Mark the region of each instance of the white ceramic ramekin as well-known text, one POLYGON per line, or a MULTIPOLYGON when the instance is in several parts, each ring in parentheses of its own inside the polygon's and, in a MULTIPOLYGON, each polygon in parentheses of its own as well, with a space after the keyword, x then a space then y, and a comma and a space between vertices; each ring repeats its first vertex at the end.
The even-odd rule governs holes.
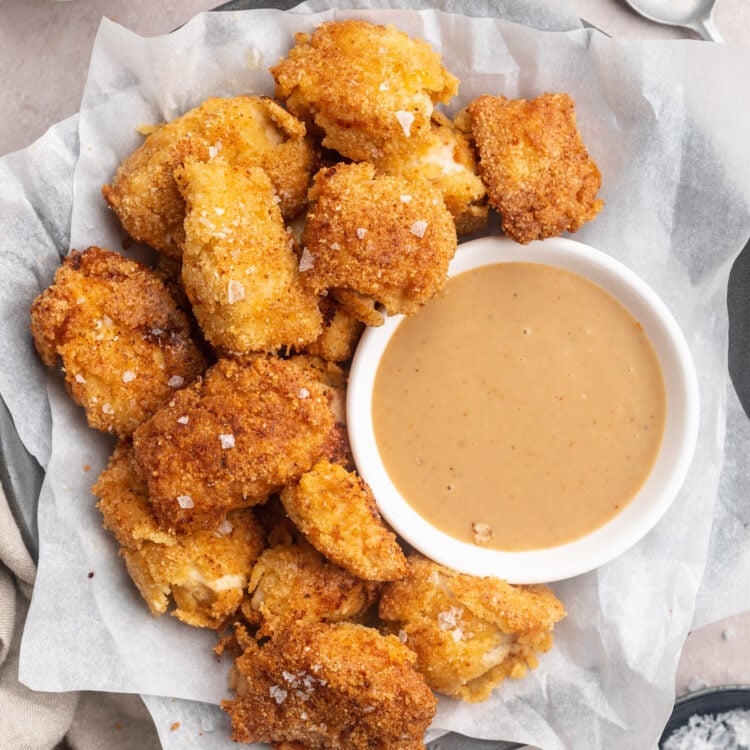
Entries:
POLYGON ((613 519, 595 531, 572 542, 550 548, 519 552, 504 552, 460 541, 432 526, 411 507, 393 485, 380 458, 372 421, 372 391, 380 359, 391 337, 403 319, 402 315, 387 318, 383 326, 365 330, 351 367, 347 399, 347 418, 350 442, 358 472, 371 487, 382 516, 405 541, 434 561, 469 574, 497 576, 512 583, 538 583, 570 578, 601 566, 633 546, 658 522, 673 501, 685 479, 695 448, 699 417, 699 394, 694 365, 682 332, 664 303, 644 281, 616 259, 581 243, 561 237, 520 245, 504 237, 487 237, 461 244, 449 269, 450 276, 484 265, 506 262, 526 262, 547 264, 573 272, 593 281, 621 302, 639 321, 657 353, 665 381, 667 403, 665 429, 660 451, 650 474, 639 493, 613 519))

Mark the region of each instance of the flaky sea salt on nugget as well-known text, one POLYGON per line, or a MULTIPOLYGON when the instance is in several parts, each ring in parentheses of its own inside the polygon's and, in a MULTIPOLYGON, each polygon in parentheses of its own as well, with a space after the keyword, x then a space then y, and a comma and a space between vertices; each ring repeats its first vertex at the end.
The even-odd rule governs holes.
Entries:
POLYGON ((185 623, 198 627, 219 628, 233 615, 241 603, 254 564, 264 548, 263 531, 248 508, 230 512, 215 531, 200 531, 182 535, 166 532, 159 528, 152 514, 146 485, 138 476, 132 445, 129 441, 121 441, 113 453, 106 469, 102 472, 93 488, 93 493, 100 498, 98 506, 102 513, 105 527, 112 531, 121 545, 120 555, 124 558, 129 573, 154 616, 164 614, 174 604, 172 614, 185 623))
POLYGON ((275 96, 284 102, 292 113, 309 123, 314 123, 324 134, 323 145, 357 161, 372 160, 398 151, 429 133, 431 115, 436 102, 447 103, 458 90, 458 80, 443 68, 439 54, 423 40, 412 38, 391 26, 386 27, 358 20, 322 23, 312 35, 298 34, 288 57, 270 68, 276 82, 275 96))
POLYGON ((195 379, 207 367, 204 358, 191 336, 190 323, 156 273, 142 264, 107 249, 92 247, 82 252, 74 251, 63 260, 52 285, 36 298, 31 309, 31 329, 35 345, 45 364, 52 366, 61 358, 65 377, 65 385, 75 402, 84 407, 89 426, 125 438, 163 405, 177 389, 195 379))
POLYGON ((307 136, 305 125, 268 97, 239 96, 231 98, 210 98, 185 114, 155 129, 138 149, 123 161, 110 184, 103 187, 103 195, 131 237, 175 258, 179 258, 184 237, 183 225, 185 206, 173 176, 175 168, 188 158, 206 162, 221 156, 240 166, 262 167, 269 174, 284 218, 291 218, 303 208, 311 175, 317 165, 317 153, 307 136))
POLYGON ((216 347, 232 352, 273 351, 285 347, 303 347, 317 339, 322 329, 322 316, 318 306, 317 296, 300 284, 297 258, 277 203, 271 181, 265 171, 258 167, 243 168, 218 158, 206 163, 190 159, 175 171, 175 179, 186 202, 185 235, 183 246, 182 281, 194 313, 207 340, 216 347))
POLYGON ((430 687, 435 691, 470 702, 484 701, 504 678, 520 678, 538 664, 537 653, 547 651, 552 647, 554 625, 566 615, 563 605, 549 588, 542 585, 526 586, 512 585, 495 577, 480 577, 462 574, 433 562, 417 554, 409 556, 409 574, 402 579, 385 585, 378 611, 389 632, 399 635, 404 643, 417 654, 417 669, 424 674, 430 687))
POLYGON ((482 95, 468 105, 472 132, 479 154, 479 172, 487 189, 490 203, 501 215, 503 230, 514 240, 523 243, 576 231, 586 222, 592 220, 602 208, 603 201, 595 197, 601 184, 600 172, 586 150, 577 127, 573 99, 564 93, 545 93, 532 100, 511 100, 501 96, 482 95))
POLYGON ((303 234, 303 250, 300 265, 302 282, 317 293, 330 290, 339 302, 360 320, 369 325, 382 325, 382 314, 374 308, 378 302, 384 306, 387 314, 415 314, 445 283, 449 263, 457 248, 456 226, 439 191, 425 180, 378 174, 372 164, 364 163, 339 165, 318 172, 310 192, 311 206, 303 234))

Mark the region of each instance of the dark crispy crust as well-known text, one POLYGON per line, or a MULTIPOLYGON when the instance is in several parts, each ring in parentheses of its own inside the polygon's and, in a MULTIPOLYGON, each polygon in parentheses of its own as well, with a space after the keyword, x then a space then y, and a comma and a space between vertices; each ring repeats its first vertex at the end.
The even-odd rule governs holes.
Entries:
POLYGON ((393 636, 384 637, 373 629, 353 624, 299 623, 279 633, 261 647, 248 639, 244 654, 237 659, 237 698, 223 703, 232 720, 234 739, 243 742, 298 742, 309 750, 365 750, 395 748, 402 750, 424 750, 423 737, 434 714, 436 701, 423 679, 414 669, 414 654, 393 636))
POLYGON ((66 387, 75 401, 84 407, 89 425, 96 429, 127 437, 169 399, 177 384, 189 383, 206 368, 206 362, 191 336, 188 317, 181 311, 157 274, 141 264, 109 250, 92 247, 83 252, 74 251, 64 259, 51 286, 36 298, 31 309, 31 330, 37 350, 46 364, 55 365, 58 355, 62 359, 66 387))
POLYGON ((597 166, 590 158, 577 129, 573 101, 567 94, 546 93, 532 100, 509 100, 502 96, 483 95, 469 104, 472 131, 480 157, 479 172, 486 186, 491 205, 501 213, 503 230, 515 240, 522 243, 575 231, 596 216, 604 203, 595 196, 601 185, 601 177, 597 166))
POLYGON ((298 477, 326 453, 336 426, 330 390, 303 368, 271 355, 255 355, 237 360, 222 359, 207 372, 205 378, 177 393, 169 403, 136 431, 134 438, 135 453, 141 474, 146 481, 157 520, 162 527, 179 530, 214 528, 228 509, 264 502, 270 494, 298 477))
POLYGON ((111 184, 103 187, 103 195, 131 236, 172 257, 179 258, 184 237, 183 223, 185 206, 173 177, 174 170, 188 158, 207 161, 218 155, 225 155, 240 167, 259 166, 267 172, 280 199, 280 208, 285 218, 292 218, 304 205, 310 177, 317 165, 317 155, 306 133, 305 126, 271 99, 264 97, 239 96, 231 98, 210 98, 194 109, 158 128, 119 167, 111 184))
POLYGON ((438 191, 426 181, 385 175, 376 175, 374 165, 362 163, 337 166, 318 172, 309 196, 313 202, 303 234, 304 250, 301 277, 303 282, 316 292, 332 289, 338 301, 356 317, 368 324, 376 325, 383 320, 374 309, 374 302, 382 303, 389 314, 417 312, 442 286, 457 245, 455 224, 438 191))

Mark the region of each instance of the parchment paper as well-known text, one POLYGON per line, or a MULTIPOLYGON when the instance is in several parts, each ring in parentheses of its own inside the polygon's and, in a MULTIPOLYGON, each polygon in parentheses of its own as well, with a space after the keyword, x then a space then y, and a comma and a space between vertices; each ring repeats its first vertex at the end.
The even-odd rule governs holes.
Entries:
MULTIPOLYGON (((569 612, 556 631, 556 646, 523 681, 506 681, 486 703, 473 706, 442 698, 433 727, 479 737, 527 742, 545 748, 649 748, 655 743, 673 704, 675 663, 693 618, 714 524, 704 620, 749 608, 750 535, 746 503, 749 429, 726 376, 726 287, 730 266, 750 234, 750 141, 748 137, 750 50, 697 42, 622 42, 579 28, 556 3, 547 6, 555 33, 492 19, 431 11, 333 11, 317 15, 258 11, 201 15, 168 37, 144 40, 105 19, 97 39, 78 124, 80 148, 70 119, 31 148, 0 161, 0 196, 3 207, 0 265, 3 275, 0 322, 7 352, 0 379, 0 389, 26 445, 48 471, 39 502, 40 568, 22 645, 20 679, 32 689, 136 692, 144 695, 165 747, 229 747, 227 719, 214 704, 227 695, 225 665, 212 657, 213 636, 166 617, 152 618, 126 575, 114 541, 103 529, 89 489, 112 449, 111 439, 87 429, 81 410, 65 395, 58 373, 46 373, 32 350, 26 313, 34 296, 50 283, 61 253, 95 244, 120 250, 123 235, 99 194, 120 161, 141 142, 135 127, 174 117, 210 95, 272 92, 268 67, 288 51, 293 32, 312 29, 323 20, 358 15, 428 39, 443 55, 445 65, 463 82, 450 113, 483 92, 530 98, 544 91, 566 91, 575 98, 579 129, 603 176, 604 211, 574 236, 624 261, 654 287, 679 321, 697 364, 702 400, 698 449, 686 483, 668 514, 634 549, 597 571, 553 586, 569 612), (262 68, 248 67, 250 48, 262 53, 262 68)), ((514 20, 521 21, 519 4, 511 5, 514 20)))

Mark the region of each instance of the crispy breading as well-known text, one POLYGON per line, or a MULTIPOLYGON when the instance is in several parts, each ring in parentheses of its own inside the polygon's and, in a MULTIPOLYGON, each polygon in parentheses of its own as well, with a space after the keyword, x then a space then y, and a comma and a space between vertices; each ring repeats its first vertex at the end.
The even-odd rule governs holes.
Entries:
POLYGON ((323 459, 301 476, 297 483, 289 485, 282 490, 280 496, 290 518, 305 535, 309 542, 330 560, 351 573, 363 579, 384 581, 397 579, 404 575, 407 569, 406 559, 393 532, 386 527, 379 514, 370 487, 355 473, 323 459))
POLYGON ((106 249, 92 247, 83 252, 74 251, 64 259, 54 278, 54 283, 36 298, 31 309, 31 329, 35 345, 45 364, 53 366, 60 357, 65 375, 65 384, 74 401, 84 407, 89 425, 95 429, 127 437, 169 399, 176 389, 191 381, 205 369, 207 363, 191 336, 189 322, 156 273, 138 262, 106 249))
POLYGON ((444 115, 436 111, 432 117, 430 132, 423 141, 396 154, 372 161, 379 170, 408 179, 420 177, 429 181, 440 191, 447 207, 454 219, 457 233, 463 235, 479 231, 486 224, 488 213, 485 188, 477 172, 476 159, 468 138, 444 115))
POLYGON ((134 433, 135 454, 140 473, 146 482, 157 521, 162 528, 180 531, 216 528, 227 510, 264 502, 270 493, 295 480, 325 455, 330 446, 339 440, 331 437, 337 429, 335 416, 331 409, 332 391, 306 369, 272 355, 252 355, 234 360, 222 359, 209 369, 204 378, 175 394, 172 400, 134 433))
POLYGON ((501 215, 503 230, 514 240, 523 243, 576 231, 586 222, 592 220, 602 208, 603 201, 595 197, 601 185, 601 173, 588 154, 577 128, 573 100, 566 93, 545 93, 532 100, 509 100, 502 96, 482 95, 468 105, 473 134, 480 157, 479 172, 486 186, 490 203, 501 215))
POLYGON ((268 175, 259 167, 239 167, 217 158, 205 163, 189 159, 173 173, 186 203, 185 236, 183 245, 182 280, 194 313, 208 341, 216 347, 237 353, 278 350, 282 347, 302 347, 315 341, 322 330, 322 317, 316 296, 300 284, 297 257, 293 250, 268 175))
POLYGON ((375 159, 400 150, 428 134, 433 107, 438 102, 447 103, 458 90, 458 80, 442 67, 439 54, 423 40, 411 38, 391 25, 386 27, 359 20, 348 20, 320 24, 312 35, 296 34, 296 43, 286 58, 270 69, 276 83, 275 96, 286 103, 290 111, 310 124, 314 122, 324 133, 323 145, 350 159, 361 161, 375 159))
POLYGON ((157 129, 149 135, 141 146, 121 163, 111 184, 103 187, 103 195, 131 236, 172 257, 179 258, 183 239, 184 202, 173 179, 173 170, 189 157, 206 162, 219 155, 236 165, 244 167, 255 166, 263 168, 268 174, 274 187, 282 214, 289 219, 303 208, 311 175, 317 167, 317 153, 307 136, 305 125, 268 97, 238 96, 231 98, 209 98, 200 105, 157 129))
POLYGON ((121 442, 116 448, 107 467, 102 473, 93 488, 93 493, 100 498, 98 506, 104 516, 104 526, 113 532, 121 545, 120 553, 124 559, 129 573, 153 615, 158 616, 170 609, 170 597, 175 606, 171 613, 182 621, 196 627, 219 628, 235 613, 242 601, 254 564, 264 548, 264 537, 262 529, 249 509, 231 510, 216 531, 201 531, 180 535, 165 532, 158 527, 152 515, 146 486, 138 477, 132 446, 129 442, 121 442))
POLYGON ((543 585, 519 586, 491 577, 483 578, 462 574, 439 565, 417 554, 409 556, 409 574, 401 580, 385 585, 378 610, 388 632, 397 633, 417 655, 417 667, 434 691, 475 703, 487 699, 497 684, 507 677, 518 678, 537 665, 537 653, 549 651, 553 642, 552 628, 565 614, 563 606, 550 589, 543 585))
POLYGON ((338 300, 356 317, 370 325, 382 324, 382 316, 374 307, 380 302, 389 314, 415 314, 442 286, 457 245, 455 224, 437 189, 424 180, 377 174, 372 163, 340 164, 317 174, 310 192, 312 203, 303 234, 304 249, 301 276, 303 283, 318 293, 331 289, 338 300))
POLYGON ((323 328, 321 333, 315 341, 301 349, 304 353, 316 355, 330 362, 345 362, 352 358, 360 337, 364 329, 364 324, 330 295, 321 297, 319 306, 323 317, 323 328))
POLYGON ((242 611, 249 623, 260 626, 258 636, 270 636, 285 624, 296 621, 334 622, 345 621, 362 622, 374 603, 379 592, 379 584, 357 578, 341 568, 329 562, 308 543, 280 545, 267 549, 255 564, 247 589, 248 597, 242 602, 242 611))
POLYGON ((394 636, 383 636, 374 629, 356 624, 297 623, 275 634, 273 638, 261 646, 249 638, 244 639, 245 652, 236 660, 236 698, 221 703, 232 719, 233 739, 242 742, 297 742, 309 750, 370 750, 374 748, 397 748, 401 750, 424 750, 423 738, 435 712, 436 699, 414 667, 415 655, 394 636))

